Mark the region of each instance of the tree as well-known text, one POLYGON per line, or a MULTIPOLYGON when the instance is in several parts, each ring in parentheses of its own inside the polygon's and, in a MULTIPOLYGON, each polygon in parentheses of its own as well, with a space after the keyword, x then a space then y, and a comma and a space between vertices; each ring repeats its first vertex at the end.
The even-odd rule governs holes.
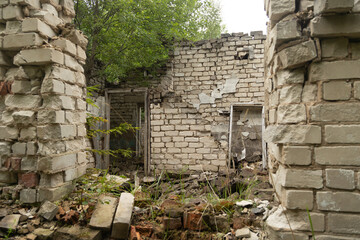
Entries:
POLYGON ((77 28, 83 31, 90 38, 87 51, 88 57, 85 68, 85 72, 88 78, 97 77, 104 75, 109 82, 117 81, 119 77, 124 77, 132 70, 140 68, 151 70, 156 69, 166 61, 173 46, 174 42, 185 39, 194 41, 198 40, 218 37, 223 29, 221 22, 219 6, 211 0, 75 0, 76 17, 74 21, 77 28))

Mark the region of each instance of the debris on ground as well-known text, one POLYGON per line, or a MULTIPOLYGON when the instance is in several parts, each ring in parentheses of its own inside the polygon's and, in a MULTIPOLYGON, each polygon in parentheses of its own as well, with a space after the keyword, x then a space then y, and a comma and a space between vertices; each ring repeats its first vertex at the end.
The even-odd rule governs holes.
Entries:
POLYGON ((88 169, 88 173, 76 181, 76 189, 61 201, 53 202, 46 201, 41 204, 21 204, 18 200, 14 201, 11 197, 19 194, 16 186, 7 186, 1 187, 0 214, 0 238, 25 240, 30 239, 127 239, 136 240, 159 239, 177 239, 181 240, 202 239, 261 239, 262 231, 262 223, 267 217, 272 208, 273 192, 267 177, 267 172, 260 169, 260 163, 248 163, 244 162, 239 171, 234 171, 230 174, 204 172, 193 174, 185 172, 173 173, 163 172, 156 176, 145 176, 139 171, 125 172, 121 175, 112 175, 107 171, 96 169, 88 169))

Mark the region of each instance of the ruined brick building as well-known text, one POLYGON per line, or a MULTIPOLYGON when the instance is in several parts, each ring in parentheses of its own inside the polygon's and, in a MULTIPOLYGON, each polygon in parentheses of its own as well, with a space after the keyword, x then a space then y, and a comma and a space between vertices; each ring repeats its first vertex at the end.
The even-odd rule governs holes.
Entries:
MULTIPOLYGON (((360 239, 360 224, 359 122, 360 116, 360 0, 265 0, 265 6, 269 19, 267 38, 257 31, 248 36, 241 34, 223 35, 221 39, 182 44, 177 47, 159 86, 154 88, 124 89, 107 89, 105 101, 113 105, 118 105, 133 109, 128 117, 144 129, 144 141, 134 141, 135 149, 144 148, 144 164, 146 171, 163 170, 224 171, 232 167, 233 160, 264 155, 270 172, 270 180, 275 188, 280 207, 273 211, 267 221, 268 239, 310 239, 312 234, 309 222, 308 210, 317 239, 360 239)), ((1 1, 0 42, 1 109, 0 144, 1 163, 0 180, 4 191, 20 192, 20 200, 27 203, 57 199, 72 190, 72 180, 83 174, 87 167, 94 164, 85 154, 86 117, 85 84, 82 65, 85 59, 86 38, 79 32, 64 25, 74 17, 73 1, 15 1, 1 1)), ((100 113, 111 119, 111 113, 108 109, 100 113)), ((110 139, 105 140, 110 148, 110 139)))

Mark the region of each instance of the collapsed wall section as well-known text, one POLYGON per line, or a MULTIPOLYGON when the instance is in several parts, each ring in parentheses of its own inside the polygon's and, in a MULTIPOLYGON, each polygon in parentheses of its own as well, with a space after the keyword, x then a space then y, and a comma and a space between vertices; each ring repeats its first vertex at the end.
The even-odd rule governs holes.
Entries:
POLYGON ((317 239, 360 239, 359 215, 360 197, 359 191, 360 181, 359 162, 360 96, 360 43, 360 2, 352 0, 344 1, 320 0, 311 1, 307 0, 266 0, 265 6, 270 19, 269 34, 266 45, 265 90, 266 88, 265 100, 267 126, 265 138, 268 143, 268 159, 270 170, 270 180, 274 186, 281 205, 267 220, 269 239, 308 239, 312 236, 310 220, 317 239))
POLYGON ((265 36, 260 32, 253 32, 249 35, 240 33, 230 34, 225 34, 219 39, 189 43, 183 43, 176 47, 172 61, 169 65, 165 80, 160 86, 160 93, 156 92, 151 94, 150 114, 151 122, 151 166, 158 171, 164 170, 225 171, 227 167, 229 132, 229 116, 231 103, 251 103, 262 104, 264 97, 264 76, 263 61, 265 36))
POLYGON ((21 202, 28 203, 39 202, 45 200, 56 200, 73 189, 72 180, 83 174, 86 170, 87 160, 85 152, 86 118, 85 86, 86 82, 82 66, 86 58, 85 51, 87 40, 80 32, 69 25, 75 14, 72 0, 51 1, 43 0, 7 0, 0 3, 0 85, 1 89, 0 104, 1 111, 0 130, 0 153, 1 159, 0 180, 3 195, 10 193, 16 198, 19 192, 21 202))

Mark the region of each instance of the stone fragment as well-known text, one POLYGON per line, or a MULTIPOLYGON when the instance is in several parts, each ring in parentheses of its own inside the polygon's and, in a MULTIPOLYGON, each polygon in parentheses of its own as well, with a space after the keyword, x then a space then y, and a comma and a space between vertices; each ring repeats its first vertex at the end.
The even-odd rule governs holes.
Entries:
POLYGON ((277 118, 279 123, 296 123, 305 122, 306 120, 306 109, 305 105, 301 104, 294 104, 290 105, 279 105, 277 118))
POLYGON ((38 126, 37 129, 37 133, 38 137, 45 140, 52 139, 56 139, 71 138, 76 136, 76 126, 74 125, 63 125, 55 124, 57 125, 47 126, 38 126))
POLYGON ((5 96, 5 104, 7 107, 14 108, 19 108, 32 110, 37 108, 40 107, 41 101, 41 96, 33 95, 9 95, 5 96))
POLYGON ((98 202, 96 206, 90 221, 89 226, 93 228, 102 230, 106 231, 110 231, 113 220, 117 205, 118 201, 118 199, 113 197, 110 197, 105 195, 101 195, 98 200, 98 202))
POLYGON ((303 88, 302 97, 302 102, 313 102, 317 100, 318 90, 318 86, 315 84, 305 84, 303 88))
POLYGON ((354 0, 344 0, 340 1, 336 0, 318 0, 314 1, 314 12, 316 15, 326 13, 345 13, 350 11, 354 6, 354 0))
POLYGON ((296 19, 288 21, 285 21, 277 23, 270 34, 273 36, 273 40, 276 46, 277 46, 285 42, 297 39, 301 37, 301 28, 296 19))
POLYGON ((34 17, 38 18, 42 20, 46 23, 50 25, 53 29, 57 29, 57 27, 58 25, 63 23, 62 19, 54 15, 47 11, 40 10, 36 10, 32 13, 32 17, 34 17))
POLYGON ((239 202, 236 202, 236 205, 242 207, 249 207, 253 205, 254 203, 253 201, 249 200, 243 200, 239 202))
POLYGON ((25 155, 26 153, 26 143, 16 142, 18 143, 14 143, 12 146, 12 152, 15 154, 21 155, 25 155))
POLYGON ((64 123, 65 121, 65 112, 63 111, 45 110, 40 110, 38 113, 38 122, 41 123, 64 123))
POLYGON ((60 48, 62 51, 70 54, 74 56, 78 55, 77 54, 77 49, 75 44, 70 41, 66 39, 60 38, 54 40, 50 43, 53 45, 60 48))
POLYGON ((329 82, 325 82, 323 85, 323 96, 324 100, 349 100, 351 96, 352 86, 351 82, 343 81, 333 81, 329 82))
POLYGON ((299 126, 291 125, 283 125, 273 126, 273 125, 267 127, 263 136, 264 140, 268 142, 279 143, 290 143, 301 144, 305 143, 312 144, 317 144, 321 143, 321 127, 312 125, 297 125, 299 126))
POLYGON ((30 93, 32 88, 31 83, 30 81, 15 81, 12 85, 12 92, 15 93, 30 93))
POLYGON ((49 25, 46 24, 40 20, 36 18, 26 18, 22 23, 22 32, 34 32, 38 33, 43 36, 46 36, 47 38, 51 38, 55 36, 56 36, 56 34, 49 25))
POLYGON ((20 134, 20 139, 23 140, 30 140, 36 138, 37 134, 36 133, 36 127, 30 127, 26 128, 22 128, 20 134))
POLYGON ((250 236, 250 229, 248 228, 244 228, 240 229, 237 229, 235 233, 236 238, 238 239, 245 238, 249 238, 250 236))
POLYGON ((360 148, 357 146, 338 146, 334 147, 319 147, 315 148, 315 162, 322 165, 337 165, 356 166, 360 166, 360 148))
POLYGON ((0 126, 0 139, 17 139, 19 135, 19 130, 16 128, 9 127, 5 126, 0 126))
POLYGON ((58 208, 59 209, 57 205, 49 201, 45 201, 41 206, 39 210, 38 214, 43 217, 47 220, 51 221, 55 216, 58 212, 58 208))
POLYGON ((325 58, 346 58, 344 57, 348 56, 348 48, 349 40, 346 38, 336 38, 334 39, 326 39, 322 40, 321 45, 321 49, 322 57, 325 58))
POLYGON ((132 194, 128 193, 122 193, 120 197, 119 203, 116 212, 112 227, 112 230, 111 237, 116 238, 127 239, 128 235, 129 228, 131 223, 132 212, 134 204, 134 197, 132 194))
POLYGON ((355 189, 355 185, 354 176, 355 176, 354 171, 350 170, 340 169, 326 169, 326 186, 330 188, 351 190, 355 189))
POLYGON ((14 112, 12 115, 13 118, 16 123, 21 123, 25 125, 33 122, 35 117, 35 113, 32 111, 17 111, 19 112, 14 112))
POLYGON ((49 93, 60 94, 64 94, 65 92, 65 84, 61 81, 49 78, 47 78, 42 82, 41 89, 41 93, 49 93))
POLYGON ((11 230, 12 230, 16 229, 19 223, 19 222, 21 215, 19 214, 12 214, 4 217, 0 222, 0 229, 11 230))
POLYGON ((82 34, 80 30, 74 29, 72 29, 69 33, 65 35, 65 38, 69 40, 75 44, 78 45, 84 49, 86 49, 86 48, 88 41, 85 36, 85 35, 82 34))
POLYGON ((69 182, 59 187, 51 188, 39 188, 38 192, 37 201, 37 202, 41 202, 45 200, 51 201, 55 201, 58 200, 64 196, 72 191, 73 191, 74 186, 73 185, 71 182, 69 182))
POLYGON ((333 125, 329 125, 325 126, 325 141, 328 143, 360 143, 360 126, 358 125, 337 125, 339 126, 333 125))
POLYGON ((43 158, 39 160, 38 168, 40 171, 55 172, 65 169, 69 167, 75 167, 77 159, 77 155, 74 153, 69 153, 71 154, 66 154, 61 156, 47 157, 43 158))
POLYGON ((269 1, 269 17, 271 21, 276 22, 278 21, 287 15, 295 12, 295 2, 286 0, 279 0, 275 1, 269 1))
POLYGON ((311 35, 314 37, 327 37, 325 38, 334 37, 360 37, 360 25, 356 23, 360 22, 360 16, 356 14, 346 14, 342 15, 338 14, 339 15, 324 16, 320 17, 316 17, 311 20, 310 25, 311 35))
POLYGON ((20 191, 20 201, 23 203, 36 203, 37 197, 37 193, 36 189, 24 189, 20 191))
POLYGON ((53 63, 64 64, 64 57, 62 53, 61 52, 51 48, 40 48, 38 49, 31 49, 21 50, 19 54, 17 54, 14 58, 14 64, 17 65, 44 65, 53 63))
POLYGON ((80 225, 73 225, 75 226, 67 227, 62 227, 57 230, 54 234, 53 239, 56 240, 66 240, 70 239, 89 240, 100 240, 105 239, 102 236, 101 231, 79 226, 80 225))
MULTIPOLYGON (((309 222, 309 217, 307 211, 294 212, 296 211, 286 211, 280 206, 275 212, 270 215, 266 221, 266 224, 274 230, 274 231, 279 232, 285 231, 289 232, 294 231, 312 231, 309 222), (292 224, 290 229, 289 222, 292 224)), ((323 214, 316 213, 310 212, 310 216, 312 220, 314 231, 318 231, 320 232, 324 231, 325 225, 325 218, 323 214)))
POLYGON ((276 75, 276 77, 277 83, 276 81, 277 86, 280 86, 290 84, 303 84, 304 80, 305 72, 304 74, 304 69, 300 68, 299 69, 291 70, 279 70, 276 75))
POLYGON ((43 44, 44 40, 36 33, 20 33, 18 34, 13 34, 4 36, 3 47, 3 48, 11 50, 19 50, 23 48, 28 47, 39 46, 43 44))
POLYGON ((303 42, 301 43, 284 49, 279 52, 279 56, 281 64, 282 64, 282 68, 293 68, 301 65, 316 58, 317 56, 317 52, 314 41, 310 40, 311 41, 303 42))
POLYGON ((3 156, 10 154, 10 143, 6 142, 0 142, 0 155, 3 156))
POLYGON ((39 239, 42 240, 52 239, 54 234, 54 230, 43 228, 36 228, 33 233, 38 236, 39 239))
POLYGON ((360 104, 356 103, 352 103, 336 104, 330 103, 328 104, 321 104, 310 107, 310 118, 312 122, 354 122, 358 121, 359 118, 360 120, 360 104))
POLYGON ((301 97, 302 91, 303 90, 302 85, 297 84, 295 85, 287 86, 283 87, 280 91, 280 102, 284 104, 287 103, 298 103, 301 101, 301 97))

